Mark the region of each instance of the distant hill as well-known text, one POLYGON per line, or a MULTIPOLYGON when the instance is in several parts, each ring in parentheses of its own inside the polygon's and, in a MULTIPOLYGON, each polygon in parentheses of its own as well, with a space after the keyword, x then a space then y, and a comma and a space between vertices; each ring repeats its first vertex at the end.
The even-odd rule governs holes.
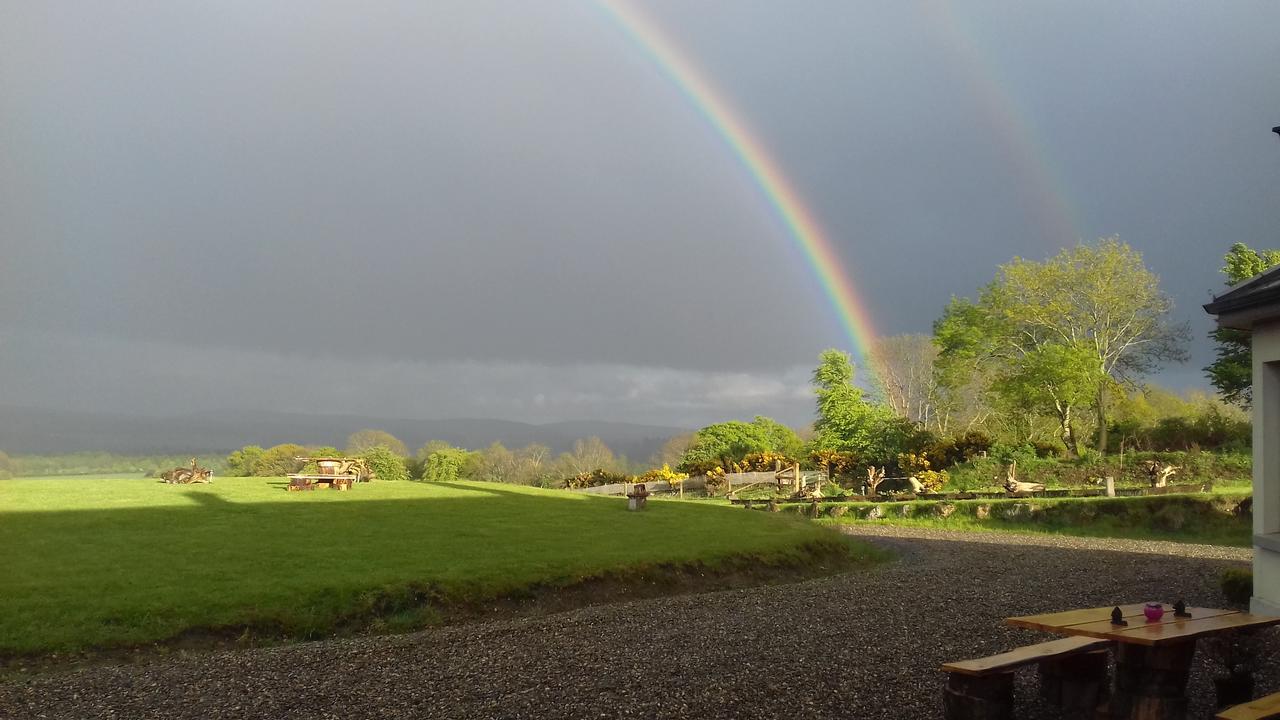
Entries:
POLYGON ((250 444, 266 446, 287 442, 342 447, 349 433, 369 427, 393 433, 413 451, 429 440, 442 440, 459 446, 478 449, 497 441, 512 449, 538 442, 560 452, 569 450, 576 439, 597 435, 616 453, 641 461, 650 457, 668 438, 690 431, 683 428, 600 421, 572 421, 541 425, 493 419, 469 419, 414 420, 335 415, 314 415, 267 412, 211 411, 163 418, 123 415, 95 414, 0 406, 0 450, 13 454, 49 454, 88 451, 103 451, 124 454, 222 453, 250 444))

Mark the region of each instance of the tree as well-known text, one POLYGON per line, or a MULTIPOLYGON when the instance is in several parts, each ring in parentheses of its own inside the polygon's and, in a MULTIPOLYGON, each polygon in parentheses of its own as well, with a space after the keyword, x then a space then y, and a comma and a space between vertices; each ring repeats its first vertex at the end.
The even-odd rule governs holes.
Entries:
POLYGON ((560 479, 553 469, 551 460, 552 452, 548 446, 536 443, 532 443, 516 451, 517 465, 517 480, 520 484, 531 485, 547 486, 560 479))
POLYGON ((559 470, 559 476, 566 477, 590 472, 597 469, 612 471, 619 470, 617 459, 611 449, 598 437, 593 436, 588 438, 576 440, 572 452, 562 454, 558 460, 559 470))
POLYGON ((795 432, 784 425, 764 416, 757 416, 752 422, 732 421, 714 424, 700 429, 680 462, 679 469, 685 472, 705 472, 717 466, 727 470, 734 463, 753 453, 771 452, 779 453, 795 459, 800 453, 802 444, 795 432))
POLYGON ((454 482, 463 477, 463 472, 474 454, 470 451, 460 448, 446 446, 442 448, 438 447, 434 449, 426 456, 422 479, 429 482, 454 482))
POLYGON ((516 463, 514 454, 501 443, 496 441, 485 449, 479 452, 476 464, 477 479, 492 482, 510 482, 513 476, 516 463))
POLYGON ((379 444, 367 448, 357 455, 366 461, 375 479, 379 481, 407 481, 409 477, 403 456, 384 445, 379 444))
POLYGON ((8 479, 14 476, 14 470, 13 463, 10 457, 7 453, 0 451, 0 479, 8 479))
MULTIPOLYGON (((1090 364, 1089 374, 1110 378, 1111 382, 1096 381, 1092 404, 1098 425, 1098 448, 1105 452, 1107 443, 1107 389, 1118 383, 1132 385, 1135 379, 1160 367, 1164 362, 1185 360, 1186 325, 1173 325, 1168 318, 1173 302, 1159 289, 1159 278, 1144 266, 1141 254, 1114 237, 1067 249, 1042 263, 1017 258, 999 268, 996 279, 982 290, 977 301, 953 300, 943 317, 935 326, 935 337, 943 356, 954 371, 966 368, 988 371, 996 369, 991 379, 1016 377, 1047 356, 1040 352, 1051 346, 1072 348, 1055 357, 1066 359, 1083 374, 1090 364), (1092 354, 1088 364, 1077 354, 1086 350, 1092 354)), ((1077 386, 1093 382, 1084 376, 1070 377, 1057 372, 1057 380, 1077 386)), ((995 384, 992 389, 1009 399, 1010 392, 995 384)), ((1075 397, 1077 393, 1064 387, 1057 395, 1075 397)), ((1063 411, 1070 416, 1074 402, 1063 411)), ((1041 380, 1053 379, 1041 372, 1041 380)))
POLYGON ((813 442, 814 452, 831 451, 850 454, 859 461, 883 462, 896 456, 902 437, 902 425, 888 406, 869 403, 863 396, 862 390, 854 385, 854 366, 848 353, 829 348, 820 355, 820 363, 813 373, 812 382, 817 400, 816 436, 813 442))
POLYGON ((900 417, 927 427, 937 425, 938 384, 934 366, 939 351, 930 336, 921 334, 906 334, 877 339, 872 345, 869 359, 876 371, 885 402, 900 417))
POLYGON ((767 451, 781 454, 793 459, 799 458, 803 451, 803 443, 797 433, 790 427, 764 416, 755 416, 752 422, 756 427, 760 428, 768 442, 767 451))
POLYGON ((665 465, 673 467, 679 466, 688 450, 693 444, 696 437, 695 433, 686 433, 669 438, 662 446, 650 459, 649 464, 654 467, 659 467, 665 465))
POLYGON ((1033 414, 1054 414, 1059 424, 1061 439, 1071 457, 1079 456, 1079 449, 1074 427, 1073 408, 1086 407, 1097 396, 1099 385, 1105 381, 1105 376, 1100 372, 1092 348, 1080 343, 1061 344, 1051 343, 1027 352, 1019 363, 1008 366, 1008 372, 999 379, 1000 394, 1010 403, 1033 414))
POLYGON ((400 457, 405 457, 409 454, 406 445, 396 437, 385 431, 373 429, 364 429, 351 434, 347 440, 347 453, 353 455, 359 455, 365 451, 377 446, 384 446, 400 457))
MULTIPOLYGON (((1221 394, 1225 400, 1246 409, 1250 407, 1252 396, 1252 365, 1251 336, 1248 331, 1225 328, 1217 328, 1209 334, 1217 345, 1215 361, 1204 369, 1211 383, 1221 394)), ((1242 243, 1234 243, 1224 258, 1225 263, 1222 269, 1228 286, 1235 285, 1257 276, 1280 263, 1280 250, 1276 249, 1257 251, 1242 243)))
POLYGON ((249 445, 231 453, 226 460, 226 473, 230 476, 251 476, 254 472, 255 465, 264 452, 262 447, 255 445, 249 445))
POLYGON ((302 467, 304 463, 294 458, 308 455, 307 449, 301 445, 293 444, 280 444, 265 450, 259 458, 254 462, 252 475, 259 477, 277 477, 298 472, 302 467))

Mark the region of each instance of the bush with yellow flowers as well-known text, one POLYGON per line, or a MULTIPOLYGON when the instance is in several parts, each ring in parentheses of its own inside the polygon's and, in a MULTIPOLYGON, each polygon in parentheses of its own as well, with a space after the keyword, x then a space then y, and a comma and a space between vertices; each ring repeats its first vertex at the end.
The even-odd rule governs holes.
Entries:
POLYGON ((746 455, 740 463, 734 463, 735 467, 741 467, 741 469, 734 472, 762 472, 773 471, 779 467, 788 467, 795 464, 796 460, 780 452, 770 451, 763 451, 746 455))
POLYGON ((931 469, 931 463, 923 454, 909 453, 900 453, 897 457, 897 463, 900 471, 904 474, 915 478, 923 485, 925 490, 929 492, 936 492, 944 486, 949 478, 949 474, 944 471, 935 471, 931 469))
POLYGON ((688 474, 672 471, 669 465, 665 464, 660 468, 652 469, 648 471, 636 478, 635 482, 640 483, 645 483, 668 482, 672 487, 676 487, 689 477, 688 474))

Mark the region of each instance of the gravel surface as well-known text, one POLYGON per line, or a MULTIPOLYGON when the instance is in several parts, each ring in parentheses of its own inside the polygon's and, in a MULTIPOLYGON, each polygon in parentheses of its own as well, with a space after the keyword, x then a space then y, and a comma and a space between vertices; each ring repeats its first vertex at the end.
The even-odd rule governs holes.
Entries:
MULTIPOLYGON (((259 649, 172 654, 129 665, 100 666, 0 680, 0 718, 530 718, 941 718, 942 662, 986 655, 1050 637, 1000 625, 1006 616, 1181 596, 1194 606, 1224 606, 1216 579, 1222 568, 1248 559, 1249 550, 1142 542, 857 526, 849 531, 898 553, 898 559, 874 569, 800 583, 590 607, 559 614, 440 628, 410 635, 354 638, 259 649)), ((1198 654, 1191 684, 1192 718, 1212 717, 1213 692, 1207 662, 1198 654)), ((1018 675, 1018 717, 1055 718, 1060 714, 1036 701, 1034 669, 1018 675)), ((1276 639, 1271 636, 1257 690, 1259 694, 1279 689, 1276 639)))

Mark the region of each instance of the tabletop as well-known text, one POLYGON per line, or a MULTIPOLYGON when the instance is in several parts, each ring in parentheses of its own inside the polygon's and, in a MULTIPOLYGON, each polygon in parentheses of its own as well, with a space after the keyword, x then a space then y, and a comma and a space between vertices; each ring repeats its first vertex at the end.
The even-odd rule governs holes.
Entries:
POLYGON ((1192 641, 1199 637, 1234 630, 1280 624, 1280 617, 1254 615, 1234 610, 1194 607, 1187 607, 1190 618, 1175 616, 1171 605, 1165 605, 1165 614, 1158 621, 1148 621, 1144 614, 1144 603, 1119 605, 1122 615, 1129 625, 1115 626, 1110 622, 1114 607, 1104 607, 1028 616, 1012 617, 1005 620, 1007 625, 1045 631, 1066 636, 1086 636, 1126 643, 1152 645, 1192 641))

